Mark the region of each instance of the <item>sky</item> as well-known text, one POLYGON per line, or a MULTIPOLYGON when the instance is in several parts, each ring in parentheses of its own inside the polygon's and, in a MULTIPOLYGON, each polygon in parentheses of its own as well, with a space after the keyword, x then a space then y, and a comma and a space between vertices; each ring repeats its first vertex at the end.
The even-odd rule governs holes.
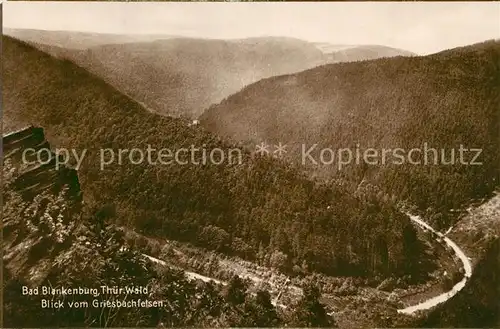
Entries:
POLYGON ((487 40, 500 38, 500 2, 382 2, 302 2, 277 3, 261 2, 220 3, 170 2, 9 2, 3 4, 3 27, 54 30, 63 30, 126 34, 165 34, 192 37, 227 39, 261 36, 280 36, 293 37, 315 42, 327 42, 335 44, 378 44, 408 50, 423 55, 487 40))

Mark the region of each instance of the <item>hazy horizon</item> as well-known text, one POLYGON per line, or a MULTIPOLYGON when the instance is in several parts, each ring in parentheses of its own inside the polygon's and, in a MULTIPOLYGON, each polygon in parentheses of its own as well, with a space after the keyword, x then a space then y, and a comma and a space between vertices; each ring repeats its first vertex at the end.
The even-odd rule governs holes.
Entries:
POLYGON ((103 3, 89 2, 5 2, 3 12, 4 28, 96 33, 126 35, 173 35, 181 37, 213 39, 240 39, 258 37, 286 37, 300 39, 311 42, 321 42, 339 45, 381 45, 405 50, 424 55, 500 37, 500 2, 469 3, 403 2, 378 3, 360 2, 352 3, 326 2, 318 3, 197 3, 107 2, 103 3))

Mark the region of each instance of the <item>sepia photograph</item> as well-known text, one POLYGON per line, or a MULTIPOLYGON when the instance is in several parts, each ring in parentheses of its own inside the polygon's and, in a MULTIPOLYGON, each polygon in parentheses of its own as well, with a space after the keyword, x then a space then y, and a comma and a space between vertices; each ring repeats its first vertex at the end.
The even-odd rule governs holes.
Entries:
POLYGON ((242 2, 238 3, 178 2, 41 2, 5 1, 2 5, 2 271, 2 328, 231 328, 498 328, 500 321, 500 2, 242 2))

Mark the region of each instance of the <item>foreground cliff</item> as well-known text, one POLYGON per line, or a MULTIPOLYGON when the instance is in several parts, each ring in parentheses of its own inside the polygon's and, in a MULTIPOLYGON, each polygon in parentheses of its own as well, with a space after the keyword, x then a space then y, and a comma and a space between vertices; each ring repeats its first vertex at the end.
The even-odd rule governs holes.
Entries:
POLYGON ((47 191, 53 194, 57 194, 62 190, 63 186, 67 186, 68 190, 68 195, 73 198, 81 198, 80 187, 76 170, 59 164, 63 162, 62 155, 56 155, 51 149, 50 145, 46 139, 42 128, 34 127, 26 127, 26 128, 7 134, 3 136, 3 143, 4 161, 11 163, 18 174, 13 186, 25 199, 31 199, 42 192, 47 191))

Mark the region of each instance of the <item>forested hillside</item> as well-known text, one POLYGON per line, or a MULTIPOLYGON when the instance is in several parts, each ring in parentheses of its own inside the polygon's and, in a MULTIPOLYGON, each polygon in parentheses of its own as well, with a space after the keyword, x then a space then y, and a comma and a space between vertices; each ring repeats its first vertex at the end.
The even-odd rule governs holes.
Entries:
MULTIPOLYGON (((421 209, 442 214, 436 220, 437 227, 444 227, 449 223, 448 210, 462 207, 469 199, 488 195, 500 181, 500 41, 490 41, 423 57, 400 57, 359 62, 326 65, 299 73, 270 78, 251 85, 220 103, 209 108, 202 116, 201 123, 211 131, 237 141, 246 141, 251 145, 265 141, 271 145, 281 142, 288 146, 288 159, 301 163, 301 145, 306 150, 318 143, 310 154, 317 161, 322 148, 350 148, 353 154, 359 149, 361 155, 367 148, 394 150, 400 147, 407 152, 415 147, 422 151, 412 159, 418 162, 427 158, 427 165, 387 161, 383 165, 379 154, 378 163, 352 162, 339 171, 335 161, 333 165, 320 163, 316 165, 306 157, 305 164, 313 174, 347 178, 356 187, 364 179, 382 188, 384 195, 410 201, 421 209), (482 165, 465 165, 459 162, 460 145, 467 149, 483 149, 477 160, 482 165), (424 144, 437 150, 424 152, 424 144), (454 160, 454 164, 444 164, 454 160), (443 162, 441 152, 445 154, 443 162)), ((470 164, 474 153, 468 153, 463 159, 470 164)))
POLYGON ((285 254, 283 265, 285 270, 297 265, 325 273, 364 276, 378 274, 382 276, 412 274, 415 280, 427 270, 418 266, 422 254, 415 230, 408 220, 388 202, 380 201, 369 191, 356 197, 351 196, 335 185, 315 182, 298 173, 292 166, 274 159, 244 153, 241 164, 213 164, 197 165, 192 161, 187 164, 132 164, 127 158, 120 164, 116 162, 101 169, 99 161, 99 149, 107 148, 118 149, 147 148, 148 144, 157 149, 167 148, 173 150, 192 145, 210 150, 216 147, 225 150, 230 146, 196 126, 189 127, 181 120, 151 113, 104 82, 70 62, 56 59, 12 38, 3 36, 4 82, 4 115, 12 120, 18 118, 44 128, 48 139, 54 147, 64 147, 87 152, 78 173, 86 205, 116 209, 118 224, 129 226, 145 233, 193 243, 200 246, 253 259, 259 251, 268 255, 281 251, 285 254))

